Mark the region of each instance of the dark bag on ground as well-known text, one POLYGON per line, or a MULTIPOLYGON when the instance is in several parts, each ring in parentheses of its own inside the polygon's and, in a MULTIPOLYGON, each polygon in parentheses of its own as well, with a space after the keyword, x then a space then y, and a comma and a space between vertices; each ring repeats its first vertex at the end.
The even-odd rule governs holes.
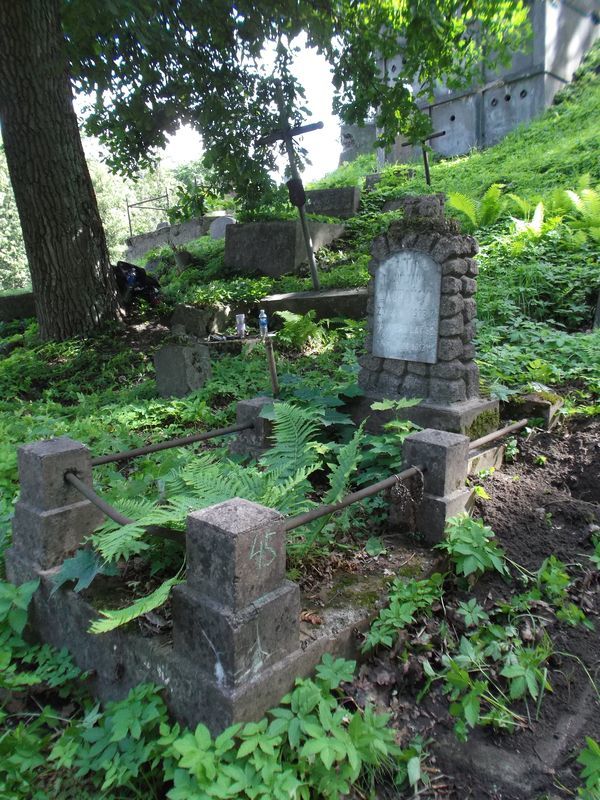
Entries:
POLYGON ((118 289, 122 303, 126 308, 130 306, 138 299, 143 299, 151 305, 157 305, 160 301, 160 286, 158 280, 147 273, 145 269, 124 261, 119 261, 113 268, 118 289))

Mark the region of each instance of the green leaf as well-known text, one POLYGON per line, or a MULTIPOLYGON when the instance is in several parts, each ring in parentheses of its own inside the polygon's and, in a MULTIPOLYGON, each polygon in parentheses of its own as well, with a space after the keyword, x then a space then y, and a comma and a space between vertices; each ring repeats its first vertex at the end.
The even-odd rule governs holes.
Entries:
POLYGON ((59 572, 53 578, 53 588, 51 594, 53 594, 65 583, 69 581, 75 581, 74 591, 78 593, 89 587, 96 576, 100 574, 115 576, 119 573, 116 565, 107 563, 91 549, 79 549, 73 557, 64 561, 59 572))

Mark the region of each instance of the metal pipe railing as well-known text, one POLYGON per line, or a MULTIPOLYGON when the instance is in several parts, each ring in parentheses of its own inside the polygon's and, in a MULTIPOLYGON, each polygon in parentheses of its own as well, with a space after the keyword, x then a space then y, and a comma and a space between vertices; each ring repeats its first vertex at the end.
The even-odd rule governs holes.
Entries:
POLYGON ((484 436, 470 442, 469 450, 472 451, 484 445, 494 441, 523 428, 529 423, 529 419, 523 419, 517 422, 484 436))
MULTIPOLYGON (((88 500, 112 520, 123 526, 134 523, 134 520, 124 515, 104 500, 89 486, 82 481, 72 472, 66 472, 64 476, 65 481, 75 488, 88 500)), ((177 542, 185 545, 185 535, 180 531, 162 526, 154 525, 150 525, 146 527, 146 532, 150 535, 177 542)))
POLYGON ((252 422, 235 424, 221 429, 217 429, 186 437, 166 441, 112 454, 92 458, 91 463, 93 467, 101 465, 120 461, 133 458, 168 449, 183 446, 229 434, 245 430, 254 426, 252 422))
POLYGON ((319 518, 333 513, 361 500, 365 499, 393 486, 397 483, 425 471, 425 466, 413 466, 399 473, 363 489, 349 494, 337 503, 321 505, 307 512, 285 519, 283 524, 284 530, 288 531, 309 523, 319 518))

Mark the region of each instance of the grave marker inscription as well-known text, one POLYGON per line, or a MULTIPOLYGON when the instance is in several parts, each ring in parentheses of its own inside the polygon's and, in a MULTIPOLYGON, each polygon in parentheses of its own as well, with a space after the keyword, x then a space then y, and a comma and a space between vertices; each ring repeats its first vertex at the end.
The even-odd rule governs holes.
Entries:
POLYGON ((423 252, 411 250, 394 253, 378 270, 375 279, 373 326, 373 355, 383 358, 399 359, 434 364, 437 358, 441 275, 441 265, 423 252))
MULTIPOLYGON (((370 415, 371 400, 411 398, 420 400, 419 404, 403 410, 402 415, 422 426, 466 434, 474 438, 495 428, 498 421, 498 401, 479 397, 479 373, 475 358, 476 303, 475 298, 478 266, 474 258, 479 248, 472 236, 461 235, 457 221, 444 218, 444 195, 408 196, 399 200, 404 218, 392 223, 387 232, 373 242, 373 259, 369 267, 372 278, 368 287, 366 355, 360 358, 359 383, 366 395, 365 410, 357 416, 370 415)), ((377 428, 382 422, 372 421, 370 427, 377 428)))

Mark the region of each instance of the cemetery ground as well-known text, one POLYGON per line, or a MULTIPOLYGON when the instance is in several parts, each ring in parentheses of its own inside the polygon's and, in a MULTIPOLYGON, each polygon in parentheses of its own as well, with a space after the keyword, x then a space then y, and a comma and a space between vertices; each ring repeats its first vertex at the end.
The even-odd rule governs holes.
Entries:
MULTIPOLYGON (((501 399, 504 418, 515 418, 514 405, 525 392, 565 402, 550 432, 534 417, 524 432, 507 440, 504 468, 472 476, 473 516, 454 521, 441 548, 425 548, 422 540, 398 536, 387 521, 388 497, 377 496, 328 520, 325 526, 296 530, 288 540, 288 574, 302 585, 303 630, 318 629, 324 604, 349 599, 373 611, 372 627, 358 642, 361 664, 328 659, 267 718, 212 738, 204 727, 188 732, 169 719, 159 689, 142 685, 116 704, 97 705, 67 653, 32 643, 26 635, 27 605, 36 585, 0 583, 0 798, 164 798, 194 800, 207 797, 395 797, 532 799, 600 796, 599 626, 600 540, 600 331, 591 329, 599 289, 597 125, 600 108, 597 50, 579 79, 542 118, 485 153, 432 165, 433 190, 451 192, 451 206, 480 243, 478 358, 485 390, 501 399)), ((157 398, 151 355, 166 337, 173 304, 245 303, 252 314, 265 293, 309 288, 309 278, 296 275, 275 279, 224 274, 221 243, 201 240, 189 246, 194 263, 179 273, 166 252, 153 254, 166 303, 157 309, 139 308, 102 336, 59 343, 39 343, 33 320, 2 324, 0 347, 0 532, 2 552, 9 546, 12 508, 17 494, 16 445, 66 434, 100 455, 232 423, 235 401, 271 391, 262 345, 214 360, 211 377, 201 389, 182 399, 157 398)), ((177 525, 191 504, 202 507, 236 495, 265 503, 282 489, 268 479, 273 460, 308 471, 282 513, 303 511, 329 494, 335 473, 341 494, 399 471, 402 440, 412 427, 399 421, 377 436, 354 426, 347 409, 355 396, 365 328, 361 320, 316 321, 310 314, 282 319, 276 346, 282 392, 274 446, 260 466, 227 453, 223 441, 172 450, 94 470, 94 484, 103 497, 132 518, 152 522, 155 509, 168 506, 169 520, 177 525), (291 450, 285 421, 296 443, 291 450)), ((137 606, 129 624, 149 636, 169 634, 169 603, 153 608, 144 600, 180 575, 182 554, 168 543, 151 543, 133 525, 119 541, 107 524, 92 539, 98 558, 80 557, 63 576, 93 597, 94 585, 111 587, 98 604, 108 621, 125 607, 137 606), (122 593, 115 595, 113 575, 116 566, 122 593)), ((366 285, 371 240, 399 215, 385 203, 425 190, 421 173, 410 179, 402 166, 387 169, 373 191, 364 194, 360 214, 346 222, 346 236, 317 257, 324 288, 366 285)), ((340 169, 327 184, 357 180, 360 164, 340 169)))

